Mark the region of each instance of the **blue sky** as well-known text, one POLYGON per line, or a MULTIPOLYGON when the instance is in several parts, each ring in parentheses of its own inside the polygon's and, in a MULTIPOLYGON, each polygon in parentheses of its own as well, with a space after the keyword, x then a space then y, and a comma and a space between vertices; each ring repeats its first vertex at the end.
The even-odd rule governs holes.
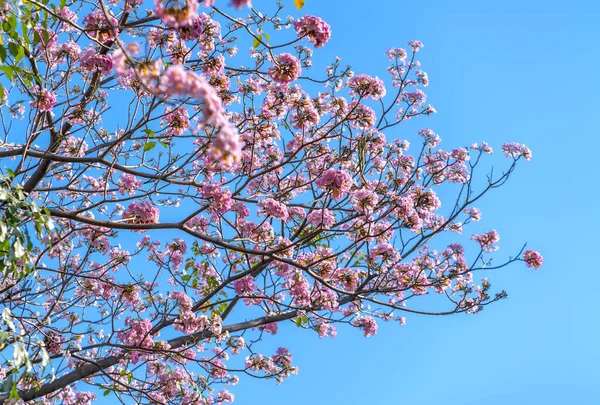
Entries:
MULTIPOLYGON (((432 0, 428 2, 378 1, 328 1, 306 0, 305 13, 322 16, 332 26, 333 38, 319 53, 327 58, 338 55, 358 73, 385 76, 386 59, 382 52, 392 46, 404 46, 409 39, 420 39, 426 46, 418 56, 431 81, 427 94, 439 113, 419 121, 419 126, 430 127, 442 136, 444 147, 463 146, 486 139, 497 150, 505 140, 526 143, 533 151, 533 161, 520 166, 509 183, 479 204, 484 214, 481 227, 497 229, 501 236, 500 255, 509 255, 525 241, 544 255, 545 266, 537 272, 518 264, 490 275, 493 287, 507 290, 510 298, 487 308, 478 315, 435 318, 410 316, 405 327, 382 324, 377 336, 365 339, 359 331, 342 328, 334 340, 321 340, 313 333, 299 333, 295 325, 282 325, 274 343, 290 347, 301 372, 278 386, 274 382, 243 379, 235 390, 237 405, 262 403, 309 404, 434 404, 457 405, 484 404, 599 404, 600 318, 598 311, 600 284, 594 282, 598 265, 594 257, 598 249, 597 185, 592 181, 599 143, 599 133, 600 55, 598 22, 600 3, 591 1, 509 1, 497 2, 432 0)), ((413 133, 402 125, 385 136, 415 139, 413 133)), ((259 9, 264 0, 253 1, 259 9)))

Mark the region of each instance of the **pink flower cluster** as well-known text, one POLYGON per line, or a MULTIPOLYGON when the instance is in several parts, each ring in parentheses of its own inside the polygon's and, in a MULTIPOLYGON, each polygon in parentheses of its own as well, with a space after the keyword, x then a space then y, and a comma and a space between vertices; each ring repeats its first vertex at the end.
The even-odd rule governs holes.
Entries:
POLYGON ((521 156, 528 162, 532 159, 532 153, 530 149, 525 145, 514 142, 512 143, 506 143, 501 147, 505 157, 511 157, 516 159, 521 156))
MULTIPOLYGON (((57 14, 63 19, 72 23, 76 23, 78 21, 78 17, 76 13, 69 9, 69 8, 65 6, 57 9, 57 14)), ((71 24, 62 21, 61 26, 61 31, 69 32, 75 29, 71 24)))
POLYGON ((211 184, 206 184, 201 188, 200 192, 203 198, 210 199, 209 210, 214 214, 223 214, 229 211, 233 204, 232 196, 230 190, 224 189, 221 183, 209 183, 211 184))
POLYGON ((323 46, 330 40, 331 34, 330 26, 320 18, 315 16, 307 15, 300 18, 294 22, 294 27, 298 37, 305 37, 309 42, 313 43, 315 48, 318 48, 323 46))
POLYGON ((354 76, 348 80, 347 85, 351 90, 350 93, 353 96, 357 95, 362 98, 369 98, 373 100, 378 100, 382 98, 386 95, 386 90, 383 81, 377 77, 373 77, 363 74, 354 76))
POLYGON ((300 77, 301 71, 301 65, 299 60, 294 56, 288 53, 282 53, 274 58, 274 64, 268 69, 268 73, 275 82, 283 84, 287 84, 296 80, 300 77))
POLYGON ((481 246, 482 250, 489 252, 493 250, 497 250, 499 248, 492 246, 495 244, 501 239, 497 231, 492 230, 488 232, 480 235, 478 234, 473 234, 471 239, 477 241, 481 246))
POLYGON ((48 331, 44 333, 44 342, 47 352, 52 355, 57 355, 62 353, 62 345, 65 340, 63 336, 54 331, 48 331))
POLYGON ((122 218, 128 220, 127 222, 135 224, 151 224, 158 223, 159 217, 159 210, 151 202, 147 201, 133 201, 127 208, 122 215, 122 218))
POLYGON ((249 275, 243 278, 235 280, 233 283, 234 288, 236 293, 239 297, 243 297, 243 301, 249 306, 260 303, 260 299, 253 298, 257 289, 253 277, 249 275))
POLYGON ((208 166, 213 162, 217 162, 217 167, 225 170, 232 168, 236 162, 240 161, 242 154, 242 149, 244 145, 235 126, 230 123, 226 123, 225 125, 221 126, 217 136, 212 143, 205 160, 208 166))
POLYGON ((238 9, 240 9, 245 6, 251 7, 251 0, 231 0, 231 4, 238 9))
POLYGON ((190 126, 190 122, 188 118, 189 114, 187 109, 183 107, 178 107, 173 110, 169 107, 165 109, 166 115, 165 113, 163 124, 166 124, 167 128, 165 135, 170 136, 180 136, 184 134, 188 130, 190 126))
POLYGON ((83 22, 87 31, 91 32, 94 37, 100 42, 104 43, 109 41, 113 41, 119 34, 118 28, 119 23, 117 19, 111 15, 107 18, 103 10, 97 9, 89 14, 84 18, 83 22))
POLYGON ((529 250, 524 253, 523 258, 523 259, 526 263, 526 267, 531 267, 535 269, 537 269, 542 266, 543 262, 543 258, 541 254, 538 252, 533 250, 529 250))
POLYGON ((36 108, 41 112, 51 112, 57 101, 55 93, 49 90, 41 88, 41 87, 36 85, 32 89, 32 101, 30 101, 30 105, 34 108, 36 108))
POLYGON ((123 173, 119 178, 117 185, 118 185, 119 191, 122 195, 128 194, 129 195, 134 195, 136 190, 140 189, 142 186, 142 181, 138 179, 133 175, 128 173, 123 173))
POLYGON ((282 203, 278 202, 271 198, 266 198, 258 203, 258 205, 262 210, 265 215, 286 221, 289 219, 289 214, 286 206, 282 203))
POLYGON ((180 1, 164 0, 155 0, 154 5, 154 11, 157 17, 167 26, 173 28, 177 28, 187 26, 192 24, 194 18, 198 16, 198 11, 199 4, 197 0, 184 0, 180 1))
POLYGON ((333 213, 327 209, 318 209, 312 211, 308 214, 306 218, 309 223, 316 227, 321 226, 321 224, 324 228, 328 228, 337 222, 333 213))
POLYGON ((111 56, 99 54, 91 47, 87 47, 84 51, 80 53, 79 58, 81 67, 85 70, 91 73, 99 72, 100 74, 105 75, 109 74, 113 67, 113 60, 111 56))
POLYGON ((332 169, 328 169, 316 180, 315 184, 322 189, 331 191, 333 199, 339 199, 345 196, 350 190, 353 185, 352 177, 345 171, 332 169))
POLYGON ((368 337, 372 336, 376 334, 378 329, 378 326, 374 318, 367 316, 360 316, 355 319, 352 323, 352 325, 358 327, 362 328, 364 336, 368 337))

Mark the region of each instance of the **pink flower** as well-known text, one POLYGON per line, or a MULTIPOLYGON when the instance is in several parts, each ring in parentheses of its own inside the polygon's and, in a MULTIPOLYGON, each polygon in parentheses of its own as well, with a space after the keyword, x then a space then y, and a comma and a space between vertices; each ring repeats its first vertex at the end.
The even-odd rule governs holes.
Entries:
POLYGON ((403 62, 407 57, 407 53, 405 49, 401 48, 390 48, 386 53, 389 59, 393 61, 393 60, 398 59, 403 62))
POLYGON ((197 10, 199 6, 198 0, 179 0, 175 1, 169 0, 155 0, 154 7, 154 11, 157 17, 159 17, 166 26, 173 28, 177 28, 186 26, 192 24, 194 18, 198 16, 197 10))
POLYGON ((531 267, 535 269, 537 269, 542 266, 543 262, 543 258, 539 252, 533 250, 529 250, 524 253, 523 258, 526 263, 526 267, 531 267))
POLYGON ((121 195, 125 195, 126 193, 130 195, 134 195, 136 190, 140 189, 143 183, 139 180, 133 175, 128 173, 123 173, 120 177, 117 184, 121 195))
POLYGON ((354 100, 349 106, 348 109, 350 113, 348 114, 348 118, 351 122, 351 127, 355 129, 367 130, 372 127, 375 123, 376 119, 376 115, 373 109, 365 105, 358 102, 358 100, 354 100))
POLYGON ((424 46, 422 42, 417 40, 412 40, 407 43, 407 45, 411 47, 413 51, 414 52, 418 52, 420 48, 421 48, 424 46))
POLYGON ((114 40, 119 35, 119 31, 117 28, 119 24, 118 20, 111 15, 109 15, 108 21, 103 10, 97 9, 89 14, 84 18, 83 22, 87 31, 90 31, 97 40, 103 43, 114 40))
POLYGON ((184 132, 188 130, 190 126, 190 122, 188 118, 189 114, 187 109, 182 107, 178 107, 173 110, 169 107, 165 108, 166 115, 163 117, 164 121, 160 124, 167 124, 167 129, 165 135, 170 136, 180 136, 184 134, 184 132))
POLYGON ((231 0, 231 4, 238 9, 240 9, 245 6, 251 7, 251 0, 231 0))
POLYGON ((314 44, 315 48, 318 48, 324 46, 331 36, 330 26, 320 18, 315 16, 307 15, 301 18, 300 18, 294 22, 294 27, 298 37, 305 37, 310 42, 314 44))
POLYGON ((523 144, 523 145, 522 145, 515 142, 511 143, 506 143, 501 147, 505 157, 512 157, 515 159, 521 156, 523 156, 528 163, 531 160, 532 154, 531 150, 527 146, 523 144))
POLYGON ((347 172, 333 169, 328 169, 316 180, 315 184, 322 189, 328 190, 332 192, 332 199, 340 199, 348 193, 353 184, 352 177, 347 172))
POLYGON ((48 331, 44 333, 44 342, 47 352, 52 355, 58 355, 62 353, 62 345, 66 339, 55 331, 48 331))
POLYGON ((133 201, 124 212, 122 216, 123 219, 127 219, 129 223, 138 224, 149 224, 158 223, 159 217, 159 210, 153 204, 148 201, 140 201, 142 202, 133 201))
POLYGON ((350 93, 353 96, 357 95, 362 98, 369 98, 373 100, 378 100, 385 96, 386 90, 383 81, 377 77, 374 78, 364 74, 360 74, 352 77, 348 80, 347 85, 351 90, 350 93))
POLYGON ((99 72, 103 75, 106 75, 110 73, 113 67, 113 60, 111 56, 98 54, 92 47, 88 47, 79 55, 80 63, 81 67, 85 70, 91 73, 99 72))
POLYGON ((268 73, 275 82, 283 84, 287 84, 298 79, 301 73, 301 68, 300 61, 292 55, 288 53, 284 53, 275 57, 274 63, 275 64, 268 69, 268 73))
POLYGON ((432 130, 428 128, 424 128, 419 131, 419 135, 421 135, 424 139, 424 141, 427 146, 428 147, 432 149, 434 148, 441 142, 441 138, 432 130))
POLYGON ((210 184, 205 184, 200 191, 202 196, 207 199, 210 199, 210 205, 209 209, 212 213, 217 214, 223 214, 229 211, 233 204, 232 196, 230 191, 223 188, 221 183, 212 183, 210 184))
POLYGON ((228 402, 226 403, 233 403, 235 398, 234 394, 226 390, 222 390, 217 393, 216 399, 218 403, 228 402))
POLYGON ((266 216, 270 216, 285 221, 289 220, 289 216, 287 208, 285 205, 270 198, 266 198, 266 199, 259 202, 258 205, 266 216))
POLYGON ((470 208, 468 208, 463 211, 463 213, 469 216, 470 220, 475 221, 475 222, 480 220, 481 218, 481 211, 478 209, 474 207, 470 208))
POLYGON ((352 195, 353 203, 354 203, 353 207, 357 212, 364 213, 372 213, 375 207, 379 201, 379 197, 373 191, 366 189, 361 189, 353 192, 352 195))
MULTIPOLYGON (((71 22, 71 23, 75 23, 78 21, 78 17, 76 13, 72 11, 67 7, 65 6, 66 7, 61 7, 57 9, 57 14, 65 20, 71 22)), ((69 32, 75 29, 72 25, 62 21, 61 26, 61 31, 69 32)))
POLYGON ((217 166, 224 169, 231 168, 235 162, 239 161, 242 155, 242 151, 243 143, 240 139, 239 134, 236 127, 229 123, 227 123, 221 127, 216 138, 211 145, 208 156, 211 161, 217 162, 217 166))
POLYGON ((152 329, 152 323, 148 320, 135 320, 128 318, 124 323, 131 328, 127 329, 129 330, 117 332, 117 337, 123 344, 137 347, 150 348, 154 347, 153 336, 149 333, 152 329))
POLYGON ((233 286, 237 295, 243 298, 243 300, 248 307, 254 304, 260 303, 260 299, 252 298, 257 290, 253 277, 249 275, 243 278, 235 280, 233 283, 233 286))
POLYGON ((470 239, 475 240, 481 245, 482 250, 489 252, 493 250, 497 250, 499 248, 492 246, 499 241, 500 237, 497 231, 493 230, 488 232, 480 235, 474 233, 470 239))
POLYGON ((352 323, 353 326, 359 327, 363 329, 363 333, 365 337, 369 337, 375 335, 377 332, 378 326, 374 318, 367 316, 362 317, 357 317, 352 323))
POLYGON ((266 324, 265 324, 258 327, 259 330, 264 331, 273 335, 277 334, 278 328, 278 323, 274 322, 266 324))
POLYGON ((32 96, 33 100, 29 102, 33 108, 37 108, 41 112, 51 112, 56 103, 56 97, 55 93, 49 90, 41 88, 41 87, 36 85, 32 89, 32 96))

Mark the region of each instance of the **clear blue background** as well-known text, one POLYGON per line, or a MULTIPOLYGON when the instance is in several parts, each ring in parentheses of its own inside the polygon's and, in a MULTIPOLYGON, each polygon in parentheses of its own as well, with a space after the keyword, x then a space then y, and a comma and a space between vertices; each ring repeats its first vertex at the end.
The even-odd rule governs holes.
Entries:
MULTIPOLYGON (((443 137, 443 147, 464 146, 486 139, 498 151, 503 141, 525 142, 533 151, 533 161, 521 165, 509 183, 479 204, 484 214, 481 226, 501 232, 501 254, 508 255, 526 241, 545 256, 544 267, 536 272, 519 264, 489 275, 495 289, 507 289, 510 297, 474 316, 430 317, 408 316, 406 327, 382 324, 377 336, 365 339, 359 331, 342 328, 336 339, 321 340, 313 333, 301 333, 291 324, 282 325, 274 343, 289 347, 301 372, 277 386, 274 382, 243 379, 234 390, 237 404, 433 404, 456 405, 483 404, 600 404, 600 332, 598 267, 598 193, 597 178, 599 117, 600 1, 461 1, 431 0, 427 2, 335 0, 307 0, 302 12, 323 17, 332 27, 333 39, 314 55, 340 56, 358 72, 385 77, 386 58, 382 53, 391 46, 404 46, 409 39, 420 39, 426 46, 418 56, 432 81, 426 93, 439 114, 418 120, 420 126, 433 128, 443 137)), ((401 126, 386 135, 417 140, 401 126)), ((259 11, 268 0, 253 1, 259 11)), ((284 0, 290 13, 292 0, 284 0)))

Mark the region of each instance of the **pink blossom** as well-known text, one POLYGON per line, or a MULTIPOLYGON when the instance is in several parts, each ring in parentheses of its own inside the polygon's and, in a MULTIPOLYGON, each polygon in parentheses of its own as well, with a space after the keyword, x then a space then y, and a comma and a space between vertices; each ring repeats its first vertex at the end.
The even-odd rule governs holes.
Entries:
POLYGON ((531 150, 527 146, 523 144, 522 145, 514 142, 512 143, 506 143, 501 147, 505 157, 510 157, 517 158, 523 156, 528 163, 531 160, 532 154, 531 150))
POLYGON ((49 90, 41 88, 41 87, 36 85, 32 89, 32 101, 30 101, 30 105, 34 108, 36 108, 41 112, 51 112, 57 101, 55 93, 49 90))
POLYGON ((270 216, 285 221, 289 220, 289 216, 287 208, 285 205, 270 198, 266 198, 258 203, 258 205, 266 216, 270 216))
POLYGON ((87 47, 79 56, 80 64, 83 69, 91 73, 99 72, 103 75, 107 75, 111 72, 113 65, 113 60, 111 56, 107 55, 98 54, 92 47, 87 47))
POLYGON ((123 219, 127 219, 129 223, 138 224, 151 224, 158 223, 159 217, 159 210, 151 202, 147 201, 139 201, 141 202, 133 201, 124 212, 122 216, 123 219))
POLYGON ((480 235, 478 234, 473 234, 471 238, 472 240, 476 240, 481 246, 484 251, 489 252, 493 250, 497 250, 499 248, 492 246, 500 240, 500 237, 497 231, 492 230, 488 232, 480 235))
POLYGON ((467 208, 462 212, 469 216, 470 219, 475 222, 480 220, 481 218, 481 211, 478 209, 474 207, 470 207, 472 208, 467 208))
POLYGON ((359 101, 355 100, 349 105, 348 110, 349 110, 348 119, 350 119, 352 128, 356 129, 367 130, 375 125, 376 117, 374 110, 367 106, 358 102, 359 101))
POLYGON ((395 59, 399 59, 400 61, 404 61, 407 57, 407 53, 405 49, 401 48, 391 48, 386 51, 386 54, 390 60, 394 61, 395 59))
POLYGON ((284 53, 275 57, 273 66, 268 69, 268 73, 275 82, 283 84, 287 84, 294 81, 300 77, 301 69, 300 61, 292 55, 288 53, 284 53))
POLYGON ((418 52, 420 48, 421 48, 424 46, 422 42, 417 40, 412 40, 407 43, 407 45, 411 47, 413 51, 414 52, 418 52))
POLYGON ((240 160, 242 153, 243 142, 241 141, 236 127, 229 123, 225 123, 220 129, 215 140, 214 140, 209 149, 209 156, 211 161, 216 162, 218 167, 225 169, 231 168, 233 164, 240 160))
POLYGON ((353 207, 357 212, 364 213, 372 213, 375 207, 379 201, 377 194, 370 190, 366 189, 360 189, 352 192, 353 207))
POLYGON ((157 17, 160 18, 163 23, 169 27, 173 28, 177 28, 190 25, 198 14, 197 10, 199 6, 198 0, 181 0, 176 1, 166 0, 155 0, 154 5, 154 11, 157 17))
POLYGON ((114 40, 119 34, 118 26, 120 22, 113 16, 110 14, 108 20, 103 10, 97 9, 84 17, 83 23, 86 24, 85 28, 92 33, 93 36, 99 41, 103 43, 114 40))
POLYGON ((261 324, 258 328, 259 330, 264 331, 273 335, 277 334, 278 328, 278 323, 274 322, 270 323, 269 323, 262 325, 261 324))
POLYGON ((231 4, 238 9, 240 9, 245 6, 251 7, 251 0, 231 0, 231 4))
POLYGON ((359 327, 363 329, 363 333, 365 337, 369 337, 375 335, 377 332, 378 326, 374 318, 367 316, 363 316, 361 317, 357 317, 353 322, 352 320, 352 325, 359 327))
POLYGON ((330 40, 331 34, 330 26, 320 18, 315 16, 307 15, 300 18, 294 22, 294 27, 298 37, 305 37, 310 42, 314 44, 315 48, 318 48, 323 46, 330 40))
POLYGON ((378 100, 385 96, 386 90, 383 81, 377 77, 371 77, 365 74, 361 74, 352 77, 348 80, 347 85, 351 90, 350 93, 352 96, 357 95, 362 98, 369 98, 373 100, 378 100))
POLYGON ((128 173, 123 173, 119 178, 117 185, 122 196, 126 194, 130 195, 134 195, 136 190, 140 189, 142 186, 142 181, 138 179, 133 175, 128 173))
POLYGON ((188 118, 189 114, 187 109, 183 107, 178 107, 174 109, 174 110, 168 106, 165 110, 166 114, 163 118, 164 119, 163 124, 167 124, 167 129, 165 134, 168 136, 180 136, 184 134, 184 132, 188 130, 190 126, 190 122, 188 118))
MULTIPOLYGON (((57 15, 61 17, 64 20, 72 23, 76 23, 78 21, 78 17, 76 13, 69 9, 70 8, 65 6, 63 7, 57 8, 57 15)), ((61 31, 69 32, 75 29, 72 25, 62 21, 61 26, 61 31)))
POLYGON ((524 253, 523 258, 526 263, 526 267, 531 267, 535 269, 537 269, 542 266, 543 262, 543 258, 539 252, 533 250, 529 250, 524 253))
POLYGON ((210 183, 203 186, 200 191, 203 197, 210 200, 210 211, 216 214, 223 214, 229 211, 233 205, 233 201, 231 198, 231 191, 224 189, 220 183, 210 183))
POLYGON ((332 169, 328 169, 316 180, 315 184, 322 189, 331 191, 333 199, 339 199, 345 196, 351 188, 353 184, 352 178, 346 171, 332 169))
POLYGON ((61 335, 54 331, 48 331, 44 333, 44 342, 47 352, 52 355, 58 355, 63 352, 62 345, 66 339, 61 335))

